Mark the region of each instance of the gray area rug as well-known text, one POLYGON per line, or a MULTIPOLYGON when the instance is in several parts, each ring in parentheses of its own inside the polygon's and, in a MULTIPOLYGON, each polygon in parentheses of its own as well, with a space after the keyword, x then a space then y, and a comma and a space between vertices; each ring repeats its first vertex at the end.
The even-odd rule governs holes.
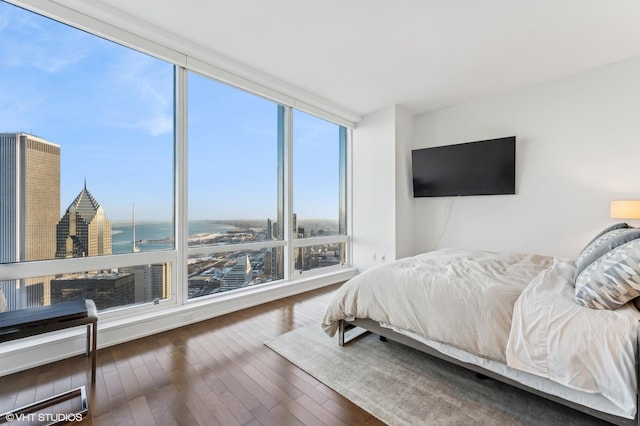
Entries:
POLYGON ((607 423, 505 384, 489 379, 478 379, 472 372, 391 341, 383 342, 376 335, 368 334, 349 343, 344 347, 338 346, 336 338, 331 338, 324 334, 318 324, 293 330, 264 344, 306 372, 389 425, 602 425, 607 423))

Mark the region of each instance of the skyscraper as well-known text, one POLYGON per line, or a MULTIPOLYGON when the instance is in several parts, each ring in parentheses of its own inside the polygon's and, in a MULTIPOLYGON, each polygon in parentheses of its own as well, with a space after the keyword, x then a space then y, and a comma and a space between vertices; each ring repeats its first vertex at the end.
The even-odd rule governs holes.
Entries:
MULTIPOLYGON (((54 259, 56 251, 56 226, 60 210, 60 146, 35 136, 24 133, 2 133, 0 137, 0 262, 4 263, 37 260, 54 259)), ((10 309, 49 304, 49 278, 41 277, 20 280, 0 282, 0 286, 7 298, 10 309)))
POLYGON ((250 284, 253 278, 252 271, 252 267, 248 255, 243 255, 238 260, 235 266, 225 274, 221 281, 220 287, 220 291, 226 291, 244 287, 250 284))
POLYGON ((65 213, 56 226, 57 243, 55 257, 62 258, 107 255, 112 253, 112 232, 110 222, 106 216, 104 210, 88 190, 85 183, 84 188, 67 209, 65 213))
POLYGON ((140 265, 118 268, 118 272, 125 272, 135 275, 135 303, 143 303, 153 301, 156 299, 160 300, 170 297, 170 264, 158 264, 140 265))
POLYGON ((75 300, 92 299, 95 303, 98 310, 123 306, 135 303, 135 275, 127 272, 103 272, 101 273, 81 273, 68 275, 51 280, 51 293, 52 303, 58 303, 75 300))

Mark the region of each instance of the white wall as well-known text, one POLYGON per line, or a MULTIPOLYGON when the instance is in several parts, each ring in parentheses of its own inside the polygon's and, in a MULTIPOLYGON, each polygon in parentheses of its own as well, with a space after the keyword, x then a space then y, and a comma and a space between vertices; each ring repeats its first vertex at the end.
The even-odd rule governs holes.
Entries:
POLYGON ((501 251, 516 251, 574 257, 596 232, 615 221, 609 218, 609 201, 615 199, 640 197, 640 57, 541 84, 509 92, 416 117, 414 128, 413 148, 452 144, 513 135, 517 136, 516 195, 436 198, 415 199, 415 250, 421 252, 443 247, 480 248, 501 251))
POLYGON ((353 265, 362 270, 378 264, 413 254, 414 250, 413 227, 414 203, 411 194, 411 178, 410 157, 413 129, 413 116, 402 108, 391 106, 372 113, 363 118, 353 133, 353 234, 353 265))
POLYGON ((395 206, 393 201, 395 197, 395 107, 388 107, 364 117, 353 132, 352 155, 352 167, 353 183, 352 187, 353 251, 353 265, 358 268, 365 269, 380 263, 395 252, 395 206))
POLYGON ((396 106, 396 121, 395 138, 396 154, 395 161, 396 175, 395 196, 396 218, 396 235, 395 233, 396 247, 395 258, 401 258, 413 255, 415 251, 414 232, 413 224, 414 220, 415 203, 412 195, 411 148, 413 140, 413 115, 402 109, 396 106))

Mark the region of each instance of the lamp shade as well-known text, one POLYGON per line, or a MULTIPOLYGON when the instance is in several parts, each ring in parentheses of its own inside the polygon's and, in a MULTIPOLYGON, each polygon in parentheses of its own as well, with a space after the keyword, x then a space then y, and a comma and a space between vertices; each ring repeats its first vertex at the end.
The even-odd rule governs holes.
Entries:
POLYGON ((618 219, 640 219, 640 200, 615 200, 611 201, 610 208, 610 217, 618 219))

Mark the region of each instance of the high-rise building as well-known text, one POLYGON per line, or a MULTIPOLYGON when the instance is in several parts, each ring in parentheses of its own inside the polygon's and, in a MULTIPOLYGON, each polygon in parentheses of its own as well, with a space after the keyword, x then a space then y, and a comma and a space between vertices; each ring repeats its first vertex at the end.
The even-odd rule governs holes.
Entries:
POLYGON ((297 238, 298 234, 297 229, 298 231, 297 222, 297 214, 295 213, 293 213, 292 218, 292 228, 293 232, 292 236, 293 238, 297 238))
MULTIPOLYGON (((0 137, 0 263, 53 259, 56 253, 56 225, 58 221, 60 209, 60 146, 33 135, 22 133, 2 133, 0 137)), ((50 303, 50 276, 0 282, 0 287, 5 294, 10 310, 41 305, 50 303)))
POLYGON ((220 291, 226 291, 244 287, 250 284, 253 278, 251 264, 248 255, 244 255, 239 258, 237 264, 229 271, 225 275, 221 280, 220 291))
POLYGON ((55 258, 83 257, 88 256, 107 255, 112 253, 112 234, 111 225, 103 209, 93 196, 87 189, 85 181, 84 188, 67 209, 65 213, 58 223, 56 229, 57 241, 55 258))
POLYGON ((96 273, 74 274, 51 280, 51 292, 52 303, 59 303, 67 301, 89 299, 93 300, 98 310, 123 306, 135 303, 135 278, 134 274, 123 272, 108 272, 104 273, 96 273))
POLYGON ((151 265, 151 293, 153 299, 166 299, 171 297, 171 263, 166 263, 164 264, 155 264, 151 265))
POLYGON ((119 272, 125 272, 135 275, 135 303, 144 303, 153 301, 157 299, 160 300, 170 297, 170 264, 156 264, 132 266, 119 268, 119 272))
POLYGON ((263 267, 263 277, 270 281, 274 280, 275 271, 275 264, 273 261, 273 248, 269 248, 264 250, 263 267))
MULTIPOLYGON (((273 247, 270 249, 271 253, 271 280, 273 281, 285 278, 284 277, 284 257, 283 253, 284 249, 281 245, 277 247, 273 247)), ((284 238, 281 231, 285 229, 277 222, 273 223, 272 231, 273 239, 280 240, 284 238)))

